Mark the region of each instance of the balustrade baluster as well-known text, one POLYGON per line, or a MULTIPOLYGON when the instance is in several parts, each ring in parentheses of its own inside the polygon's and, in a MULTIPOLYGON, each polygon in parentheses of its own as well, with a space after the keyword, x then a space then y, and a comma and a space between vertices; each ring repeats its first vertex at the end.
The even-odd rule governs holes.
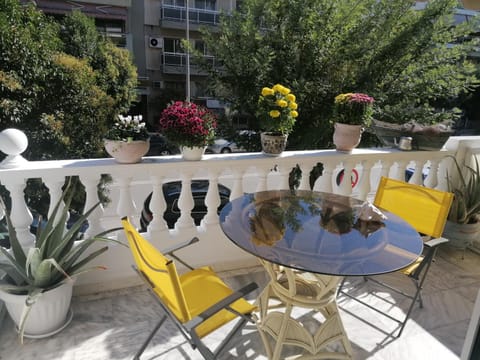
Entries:
POLYGON ((353 162, 349 161, 345 161, 342 163, 343 171, 343 175, 342 180, 338 186, 338 193, 342 195, 349 196, 352 194, 352 171, 354 167, 354 166, 353 162))
POLYGON ((332 186, 333 178, 332 180, 333 173, 333 169, 334 167, 333 162, 329 161, 325 161, 324 163, 323 161, 323 170, 322 174, 316 181, 314 185, 313 190, 317 191, 328 192, 332 192, 332 186))
POLYGON ((267 190, 267 176, 270 171, 267 167, 267 169, 257 166, 258 183, 257 184, 256 192, 265 191, 267 190))
MULTIPOLYGON (((49 189, 50 203, 48 213, 48 217, 50 218, 54 209, 55 205, 59 202, 62 196, 63 192, 62 188, 65 183, 65 179, 63 178, 48 176, 44 176, 42 179, 45 185, 49 189)), ((62 212, 65 206, 63 201, 58 208, 58 212, 62 212)), ((61 219, 57 216, 55 219, 55 224, 61 219)))
POLYGON ((176 228, 180 229, 191 228, 195 226, 193 217, 191 216, 191 212, 194 207, 194 201, 191 189, 191 182, 192 174, 187 172, 182 173, 182 186, 180 195, 178 199, 178 206, 180 210, 180 216, 175 225, 176 228))
POLYGON ((385 159, 380 162, 381 169, 380 167, 380 176, 377 178, 373 180, 375 180, 373 186, 374 189, 377 189, 379 183, 380 177, 389 177, 392 165, 392 161, 386 160, 385 159))
POLYGON ((150 202, 149 208, 152 214, 152 220, 149 224, 148 229, 148 233, 151 238, 160 238, 162 233, 168 230, 167 224, 163 216, 167 208, 167 207, 163 191, 163 176, 151 176, 152 186, 152 196, 150 202))
POLYGON ((406 170, 408 165, 408 161, 404 160, 398 160, 400 161, 396 161, 397 166, 395 171, 391 174, 391 178, 393 178, 401 181, 405 181, 406 170))
POLYGON ((32 215, 26 204, 24 196, 24 191, 26 184, 26 180, 20 181, 3 181, 3 184, 10 193, 11 203, 12 204, 10 214, 12 224, 16 231, 17 237, 22 247, 34 247, 35 236, 30 231, 30 226, 33 220, 32 215))
POLYGON ((209 225, 218 224, 219 222, 218 212, 217 210, 221 203, 219 194, 218 189, 218 172, 211 170, 209 173, 209 185, 206 197, 205 198, 205 204, 207 208, 207 213, 202 220, 202 224, 209 225))
POLYGON ((120 177, 116 180, 119 186, 119 199, 117 207, 117 213, 120 218, 126 216, 133 218, 133 217, 138 218, 136 205, 132 197, 131 191, 131 187, 132 177, 120 177))
MULTIPOLYGON (((97 204, 100 201, 98 193, 98 184, 102 177, 97 177, 97 175, 81 175, 80 179, 85 188, 86 194, 86 200, 85 204, 84 211, 87 211, 97 204)), ((102 218, 104 213, 103 205, 99 204, 93 211, 88 218, 88 228, 85 234, 86 237, 90 237, 102 232, 104 229, 101 223, 102 218)))
POLYGON ((424 185, 430 188, 434 188, 437 186, 438 180, 438 171, 439 161, 434 159, 429 161, 429 168, 428 173, 424 181, 424 185))
POLYGON ((305 164, 299 164, 299 165, 301 172, 301 177, 299 186, 299 190, 310 190, 310 172, 312 169, 312 167, 305 164))
POLYGON ((443 191, 449 191, 448 179, 447 175, 451 173, 452 169, 453 169, 454 163, 453 159, 449 157, 446 157, 439 162, 438 169, 438 179, 436 189, 443 191))
POLYGON ((233 169, 233 186, 231 190, 230 196, 230 200, 233 200, 243 195, 243 175, 244 171, 240 169, 233 169))
POLYGON ((414 160, 415 168, 413 175, 410 178, 408 182, 412 184, 422 185, 423 183, 423 162, 419 160, 416 160, 415 162, 414 160))
POLYGON ((369 195, 371 188, 371 170, 374 164, 372 161, 364 160, 361 163, 362 166, 362 170, 360 178, 359 177, 357 185, 358 197, 359 199, 366 200, 369 195))
POLYGON ((280 175, 280 180, 278 188, 280 190, 288 190, 289 188, 289 180, 290 172, 292 169, 288 167, 278 166, 277 167, 277 171, 279 171, 280 175))

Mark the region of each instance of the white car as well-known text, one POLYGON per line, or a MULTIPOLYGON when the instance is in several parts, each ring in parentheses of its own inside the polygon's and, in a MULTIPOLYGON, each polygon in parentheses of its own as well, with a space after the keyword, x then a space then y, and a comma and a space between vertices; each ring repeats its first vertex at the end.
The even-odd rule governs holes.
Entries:
POLYGON ((224 139, 216 139, 213 144, 208 146, 206 150, 206 153, 214 154, 222 154, 236 152, 240 152, 245 151, 237 146, 235 142, 224 139))

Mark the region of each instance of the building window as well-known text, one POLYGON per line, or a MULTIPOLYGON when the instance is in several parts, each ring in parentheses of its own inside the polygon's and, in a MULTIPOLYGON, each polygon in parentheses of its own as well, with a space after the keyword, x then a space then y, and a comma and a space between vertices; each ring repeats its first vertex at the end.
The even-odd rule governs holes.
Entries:
POLYGON ((195 44, 194 46, 195 50, 199 52, 200 53, 205 56, 205 55, 209 55, 207 49, 206 45, 205 45, 204 41, 200 40, 195 40, 195 44))
POLYGON ((166 81, 164 82, 165 88, 165 90, 174 92, 175 93, 185 93, 186 89, 186 85, 185 82, 171 81, 166 81))
POLYGON ((164 51, 166 52, 175 53, 179 53, 183 54, 185 52, 181 43, 181 39, 168 38, 164 38, 164 51))
POLYGON ((216 0, 195 0, 194 3, 194 7, 195 9, 206 10, 212 10, 212 11, 216 10, 216 0))
POLYGON ((164 5, 168 5, 180 7, 186 7, 185 0, 164 0, 163 3, 164 5))

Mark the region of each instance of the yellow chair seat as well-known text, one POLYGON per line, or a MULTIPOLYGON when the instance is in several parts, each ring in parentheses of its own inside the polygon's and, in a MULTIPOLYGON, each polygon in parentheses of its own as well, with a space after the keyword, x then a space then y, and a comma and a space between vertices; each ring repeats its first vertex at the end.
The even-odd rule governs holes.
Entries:
POLYGON ((424 258, 424 256, 421 256, 417 258, 414 263, 411 264, 405 268, 401 270, 402 273, 408 276, 410 276, 418 267, 422 262, 424 258))
MULTIPOLYGON (((198 315, 217 302, 234 293, 212 270, 210 267, 203 267, 191 271, 180 276, 180 281, 190 313, 190 317, 193 318, 198 315), (208 296, 198 296, 198 294, 208 294, 208 296)), ((201 338, 237 317, 237 315, 227 310, 221 310, 196 328, 197 335, 201 338)), ((256 307, 242 298, 232 304, 232 308, 242 314, 247 314, 256 310, 256 307)))

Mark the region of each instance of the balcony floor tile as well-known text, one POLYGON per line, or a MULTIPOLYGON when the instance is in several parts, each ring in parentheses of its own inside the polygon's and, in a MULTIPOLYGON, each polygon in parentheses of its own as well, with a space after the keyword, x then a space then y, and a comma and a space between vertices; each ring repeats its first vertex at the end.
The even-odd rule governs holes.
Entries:
MULTIPOLYGON (((390 360, 459 359, 474 303, 480 286, 480 256, 467 250, 464 260, 461 252, 443 248, 431 268, 424 292, 424 309, 416 308, 400 339, 392 339, 388 334, 395 329, 396 324, 346 297, 340 296, 338 300, 343 321, 354 351, 354 360, 390 360)), ((74 320, 64 331, 52 337, 38 340, 26 339, 24 345, 19 344, 12 321, 6 316, 0 329, 0 360, 116 360, 131 359, 141 343, 155 324, 162 311, 143 286, 86 296, 75 296, 73 302, 74 320)), ((162 328, 145 352, 143 359, 153 359, 157 360, 200 359, 200 355, 188 346, 173 324, 168 322, 162 328)), ((248 324, 221 359, 266 360, 263 345, 254 326, 248 324)), ((348 279, 346 287, 398 315, 404 314, 406 305, 403 299, 384 290, 375 296, 367 294, 376 286, 361 279, 348 279)), ((222 273, 226 281, 237 288, 253 280, 263 287, 267 281, 266 275, 259 267, 246 270, 222 273)), ((216 344, 222 339, 224 333, 220 331, 208 336, 207 343, 216 344)), ((407 286, 412 285, 395 275, 385 275, 400 285, 407 286)))

